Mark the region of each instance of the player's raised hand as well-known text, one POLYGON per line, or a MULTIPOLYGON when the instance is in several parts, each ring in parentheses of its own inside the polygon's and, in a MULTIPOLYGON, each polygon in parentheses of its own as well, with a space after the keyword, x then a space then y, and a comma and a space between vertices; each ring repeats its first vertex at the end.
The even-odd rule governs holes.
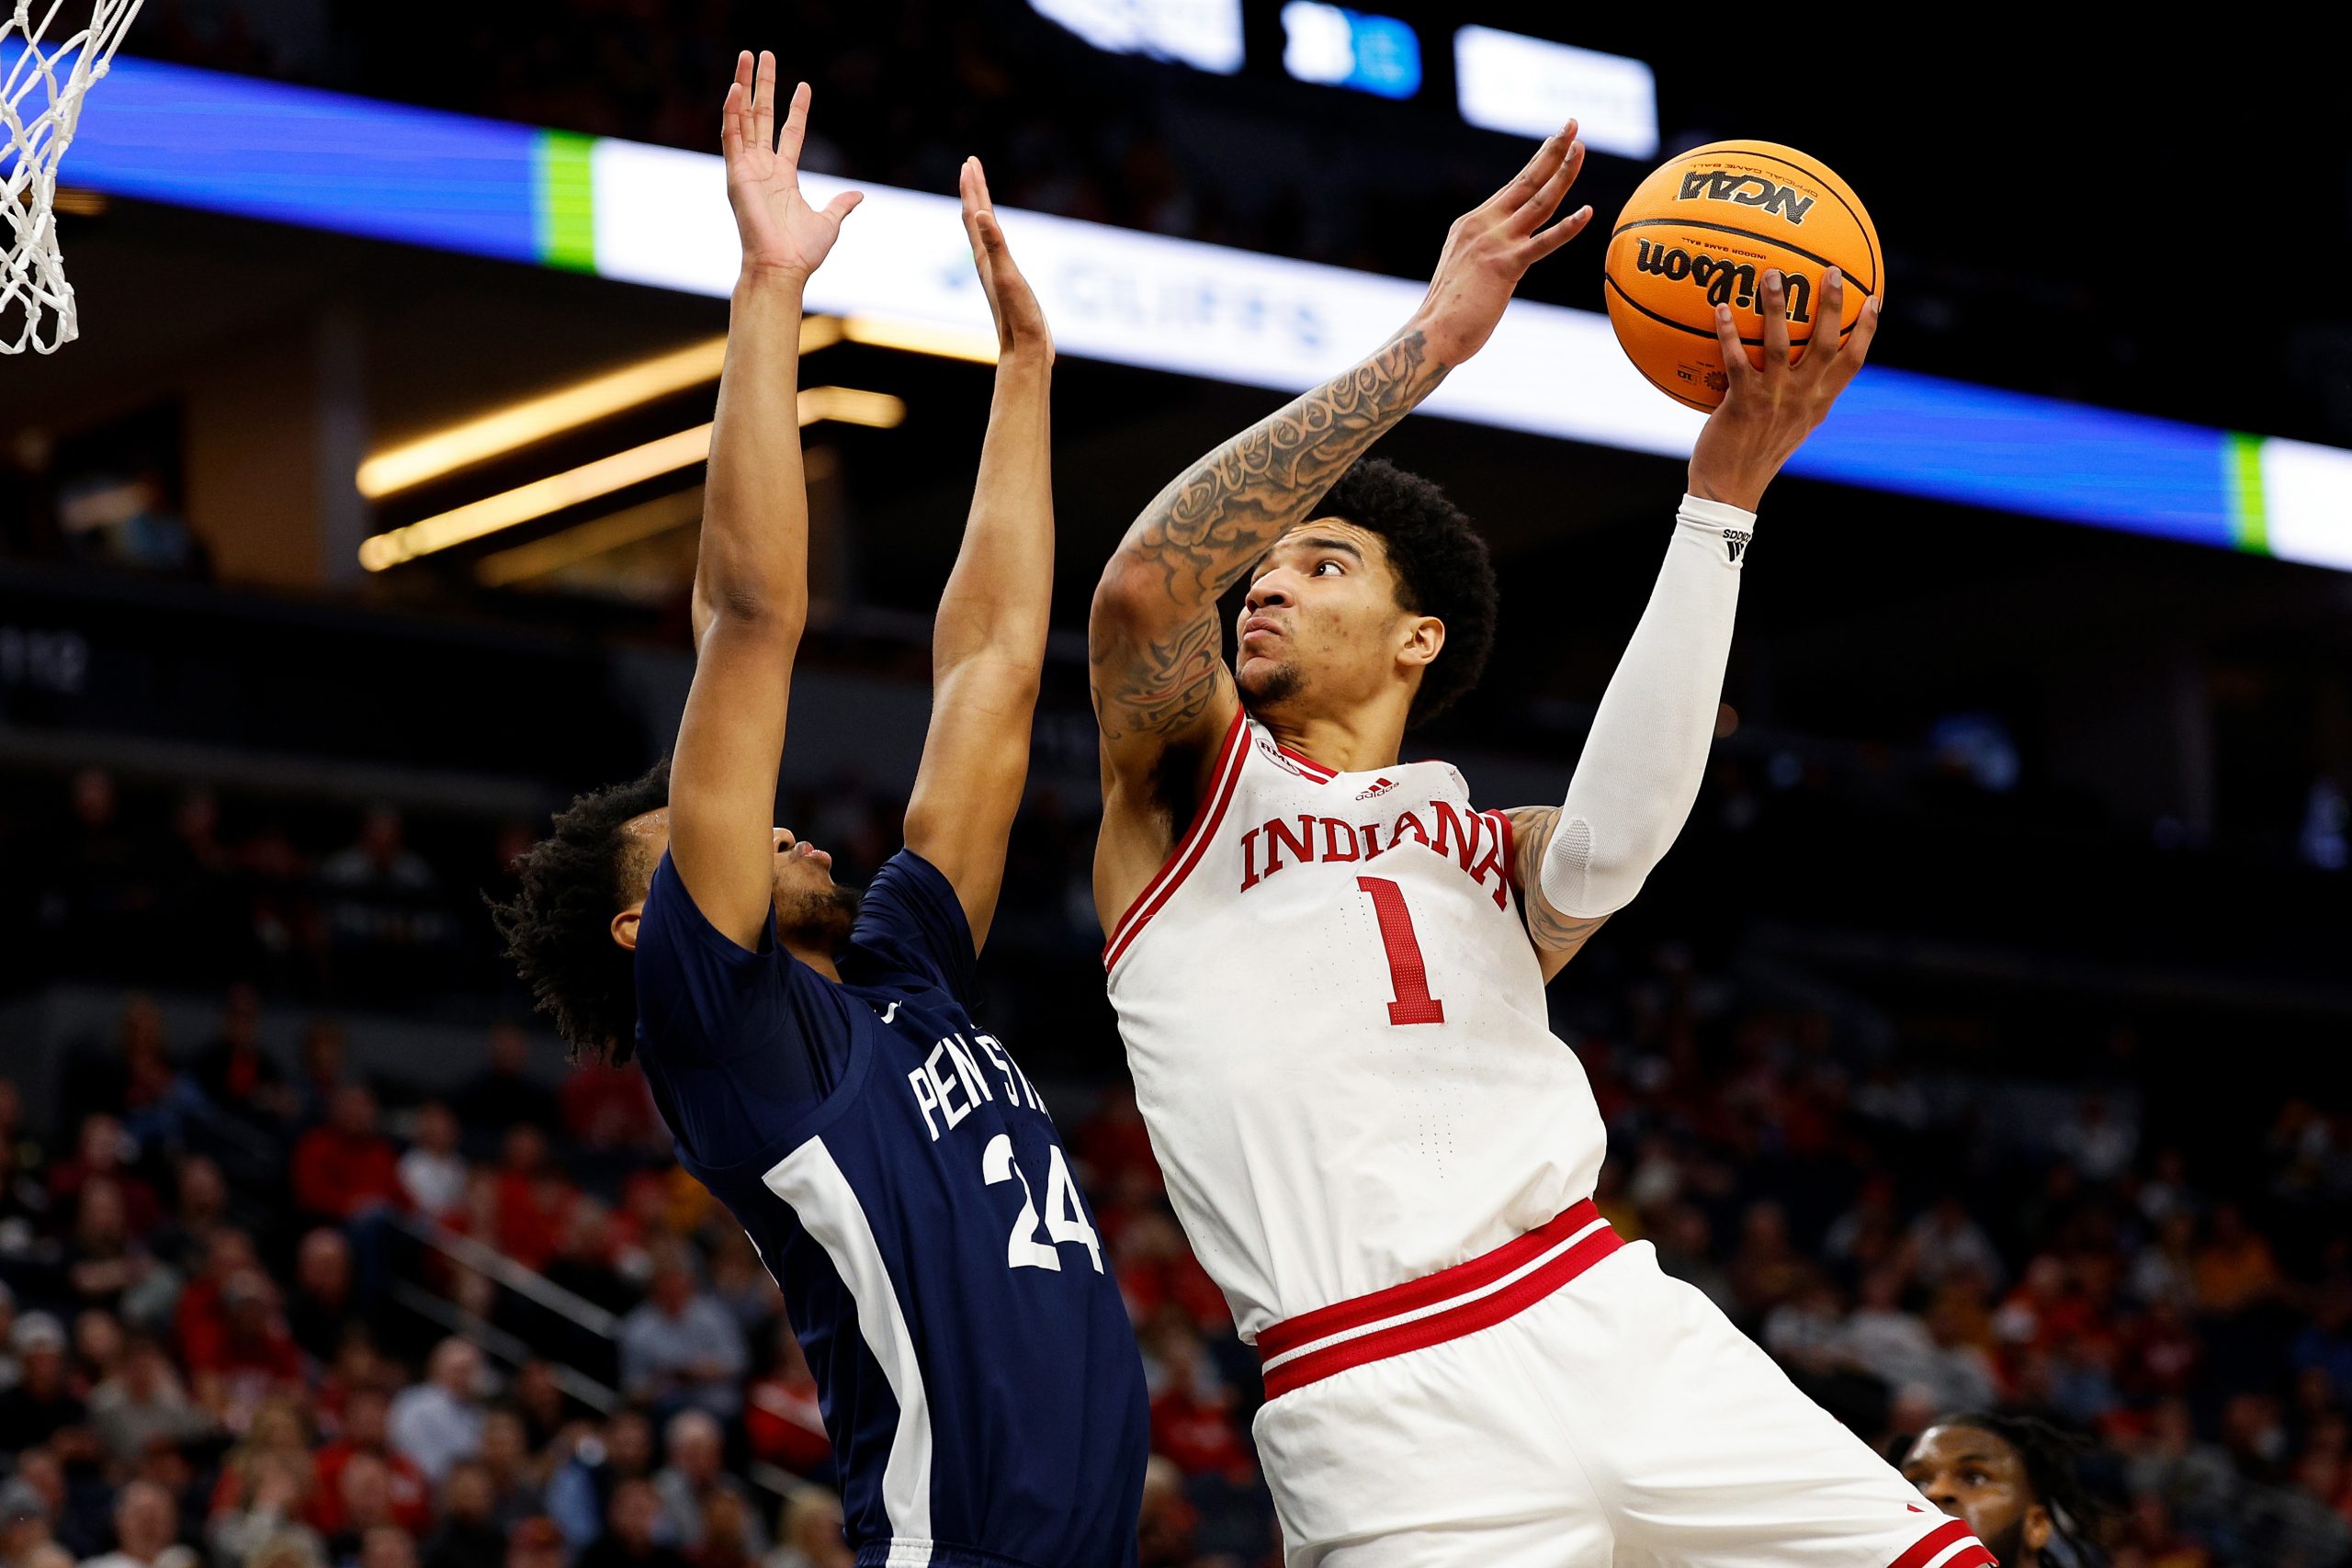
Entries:
POLYGON ((1013 260, 991 202, 983 167, 977 157, 967 157, 958 175, 963 219, 980 282, 991 310, 1001 356, 1023 355, 1051 361, 1054 348, 1049 327, 1036 298, 1013 260))
POLYGON ((779 138, 775 118, 775 58, 764 51, 756 58, 743 51, 723 107, 722 138, 729 203, 738 224, 746 272, 778 273, 804 279, 823 261, 838 237, 842 221, 864 199, 859 192, 843 192, 820 209, 810 208, 799 187, 798 166, 811 94, 806 83, 797 85, 779 138))
POLYGON ((1868 299, 1842 344, 1838 340, 1846 279, 1834 265, 1822 276, 1815 334, 1792 365, 1785 280, 1779 269, 1768 270, 1759 281, 1763 324, 1762 367, 1751 364, 1727 303, 1715 307, 1715 329, 1728 380, 1725 396, 1702 430, 1690 464, 1690 493, 1754 512, 1767 485, 1822 421, 1864 362, 1880 318, 1884 290, 1868 299))
POLYGON ((1589 223, 1593 210, 1587 205, 1553 222, 1553 217, 1582 168, 1585 151, 1573 118, 1545 141, 1518 175, 1492 197, 1456 220, 1450 230, 1429 290, 1416 321, 1434 355, 1445 366, 1458 365, 1483 345, 1493 332, 1515 288, 1531 265, 1571 240, 1589 223))

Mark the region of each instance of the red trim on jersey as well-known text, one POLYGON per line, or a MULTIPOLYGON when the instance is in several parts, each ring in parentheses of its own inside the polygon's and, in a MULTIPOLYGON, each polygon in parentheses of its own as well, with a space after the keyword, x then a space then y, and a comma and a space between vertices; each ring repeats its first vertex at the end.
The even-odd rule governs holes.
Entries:
POLYGON ((1953 1518, 1947 1521, 1917 1542, 1890 1564, 1888 1568, 1923 1568, 1939 1554, 1965 1540, 1977 1555, 1973 1556, 1964 1550, 1941 1568, 1960 1568, 1966 1563, 1987 1563, 1995 1561, 1973 1538, 1965 1519, 1953 1518))
POLYGON ((1939 1564, 1938 1568, 1998 1568, 1999 1561, 1983 1544, 1973 1541, 1959 1553, 1939 1564))
POLYGON ((1248 754, 1246 710, 1238 710, 1221 746, 1216 771, 1194 814, 1193 819, 1157 874, 1130 905, 1106 940, 1103 963, 1107 973, 1150 918, 1167 902, 1201 858, 1230 801, 1248 754))
POLYGON ((1357 1366, 1461 1337, 1506 1320, 1560 1289, 1624 1244, 1587 1199, 1540 1227, 1471 1260, 1430 1276, 1277 1323, 1259 1332, 1257 1345, 1264 1372, 1267 1399, 1357 1366), (1570 1246, 1563 1245, 1587 1229, 1591 1233, 1570 1246), (1351 1337, 1320 1345, 1339 1334, 1351 1337))
POLYGON ((1493 1282, 1601 1217, 1590 1199, 1570 1206, 1544 1225, 1480 1256, 1431 1275, 1271 1325, 1261 1331, 1256 1341, 1261 1359, 1275 1357, 1328 1336, 1440 1303, 1493 1282))
POLYGON ((1293 762, 1315 783, 1327 783, 1338 775, 1336 772, 1275 739, 1274 743, 1279 752, 1293 762))

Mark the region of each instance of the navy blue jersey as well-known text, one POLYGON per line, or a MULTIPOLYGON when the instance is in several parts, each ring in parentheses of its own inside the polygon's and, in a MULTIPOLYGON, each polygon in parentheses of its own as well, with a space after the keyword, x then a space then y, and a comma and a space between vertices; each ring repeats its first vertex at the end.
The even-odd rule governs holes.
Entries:
POLYGON ((636 953, 639 1055, 685 1167, 730 1208, 775 1275, 815 1377, 843 1485, 845 1523, 860 1568, 926 1564, 953 1568, 1094 1568, 1132 1562, 1149 1419, 1139 1357, 1116 1283, 1042 1099, 1001 1041, 970 1018, 974 947, 963 910, 945 877, 913 852, 900 852, 872 883, 834 984, 789 956, 770 929, 753 953, 707 924, 665 854, 645 901, 636 953))

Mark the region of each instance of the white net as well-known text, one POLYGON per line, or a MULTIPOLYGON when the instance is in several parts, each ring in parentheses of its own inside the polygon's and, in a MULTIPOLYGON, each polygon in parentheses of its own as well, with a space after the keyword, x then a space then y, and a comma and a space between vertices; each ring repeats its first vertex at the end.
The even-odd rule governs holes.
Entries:
POLYGON ((59 162, 71 142, 87 88, 102 76, 142 0, 81 0, 54 41, 45 41, 67 0, 50 0, 36 20, 33 0, 0 0, 0 353, 51 352, 78 334, 74 290, 65 277, 53 212, 59 162))

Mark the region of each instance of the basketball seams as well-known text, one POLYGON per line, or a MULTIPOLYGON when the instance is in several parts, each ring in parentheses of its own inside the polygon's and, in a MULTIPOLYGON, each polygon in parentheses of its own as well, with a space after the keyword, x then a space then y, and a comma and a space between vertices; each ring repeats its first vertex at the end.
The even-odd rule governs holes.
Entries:
POLYGON ((1703 404, 1666 385, 1635 362, 1634 367, 1644 379, 1657 389, 1686 406, 1705 413, 1712 413, 1717 405, 1703 404))
MULTIPOLYGON (((1825 268, 1841 265, 1777 237, 1717 222, 1685 218, 1648 218, 1622 222, 1609 236, 1611 248, 1619 237, 1635 229, 1663 226, 1678 226, 1747 238, 1798 255, 1825 268)), ((1848 279, 1866 298, 1873 293, 1872 289, 1848 276, 1848 279)))
MULTIPOLYGON (((1607 287, 1630 308, 1652 321, 1694 336, 1715 342, 1717 334, 1710 328, 1696 327, 1676 321, 1647 307, 1623 290, 1614 278, 1604 272, 1604 281, 1607 287)), ((1764 339, 1742 336, 1739 341, 1746 346, 1761 348, 1764 339)), ((1838 331, 1841 344, 1851 333, 1854 323, 1842 323, 1838 331)), ((1804 340, 1792 340, 1791 347, 1801 347, 1812 342, 1813 333, 1809 332, 1804 340)))
MULTIPOLYGON (((1670 367, 1682 381, 1722 357, 1712 310, 1703 322, 1687 320, 1697 301, 1670 285, 1694 281, 1712 301, 1731 292, 1710 268, 1736 269, 1743 316, 1754 318, 1763 302, 1747 307, 1758 273, 1777 269, 1801 280, 1804 269, 1838 267, 1860 295, 1850 321, 1839 311, 1832 348, 1847 342, 1883 285, 1883 265, 1874 231, 1859 201, 1833 174, 1792 149, 1767 142, 1722 141, 1694 148, 1654 170, 1634 190, 1609 237, 1604 269, 1604 301, 1624 352, 1644 379, 1683 405, 1709 412, 1717 405, 1685 394, 1661 374, 1670 367), (1829 233, 1838 224, 1815 207, 1813 230, 1795 230, 1802 211, 1792 181, 1834 197, 1852 231, 1829 233), (1711 176, 1721 197, 1763 209, 1754 229, 1736 211, 1710 220, 1690 212, 1711 176), (1626 245, 1636 233, 1663 227, 1679 230, 1679 238, 1656 242, 1660 255, 1635 260, 1655 243, 1646 236, 1626 245), (1869 276, 1826 252, 1849 257, 1858 241, 1869 276), (1791 230, 1823 248, 1816 251, 1782 236, 1791 230), (1735 243, 1747 241, 1761 256, 1735 243), (1687 337, 1700 342, 1677 348, 1687 337)), ((1766 345, 1759 335, 1738 334, 1737 341, 1752 363, 1766 345)), ((1818 310, 1811 330, 1791 345, 1801 350, 1819 339, 1818 310)))
POLYGON ((1809 166, 1795 158, 1755 150, 1758 144, 1734 141, 1715 143, 1690 150, 1677 160, 1676 167, 1712 152, 1749 156, 1793 169, 1818 181, 1825 192, 1832 196, 1853 220, 1863 242, 1873 273, 1871 288, 1875 288, 1883 270, 1876 251, 1874 230, 1862 211, 1839 190, 1843 182, 1821 169, 1809 166))

